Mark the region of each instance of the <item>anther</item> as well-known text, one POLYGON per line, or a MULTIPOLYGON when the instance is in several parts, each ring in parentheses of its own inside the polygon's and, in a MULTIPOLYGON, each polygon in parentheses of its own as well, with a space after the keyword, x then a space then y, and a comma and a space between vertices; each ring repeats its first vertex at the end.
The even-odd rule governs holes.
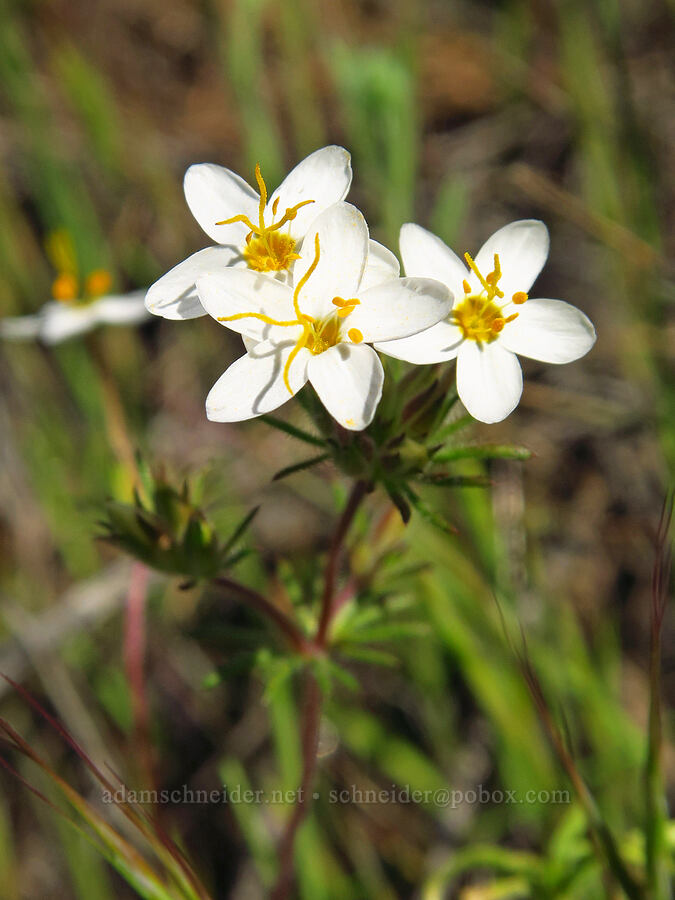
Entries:
POLYGON ((337 314, 339 318, 344 318, 348 316, 360 302, 357 298, 351 298, 347 300, 340 297, 333 297, 332 304, 339 308, 337 314))
POLYGON ((490 327, 492 332, 496 334, 500 333, 503 329, 505 322, 504 318, 495 318, 492 322, 490 327))
POLYGON ((528 299, 528 293, 521 291, 517 291, 519 292, 514 293, 512 297, 512 302, 517 305, 524 304, 528 299))
POLYGON ((348 332, 348 336, 353 343, 361 343, 363 340, 363 334, 359 329, 355 328, 351 328, 348 332))
POLYGON ((463 289, 466 294, 470 294, 471 292, 471 287, 469 283, 465 278, 463 281, 463 289))
POLYGON ((92 298, 100 297, 110 289, 112 282, 111 274, 106 269, 98 269, 90 272, 85 281, 85 295, 92 298))
POLYGON ((68 302, 73 301, 77 298, 78 284, 76 277, 69 273, 64 272, 58 275, 52 284, 52 295, 54 299, 63 302, 68 302))

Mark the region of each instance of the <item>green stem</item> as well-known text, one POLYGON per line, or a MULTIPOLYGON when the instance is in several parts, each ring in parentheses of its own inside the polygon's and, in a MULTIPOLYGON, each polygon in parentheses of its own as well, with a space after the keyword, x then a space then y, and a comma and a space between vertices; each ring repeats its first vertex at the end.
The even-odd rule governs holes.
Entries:
POLYGON ((295 805, 281 838, 278 849, 279 869, 276 883, 270 894, 270 900, 285 900, 289 897, 293 887, 294 854, 295 840, 298 830, 309 813, 313 798, 310 793, 316 769, 322 705, 322 694, 314 675, 308 670, 305 674, 306 678, 301 740, 303 764, 302 778, 295 805))

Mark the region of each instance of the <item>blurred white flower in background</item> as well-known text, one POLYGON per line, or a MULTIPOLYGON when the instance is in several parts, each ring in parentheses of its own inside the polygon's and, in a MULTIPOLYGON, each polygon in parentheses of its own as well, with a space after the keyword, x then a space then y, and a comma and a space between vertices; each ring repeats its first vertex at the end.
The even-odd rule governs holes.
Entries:
POLYGON ((106 295, 84 304, 68 304, 54 300, 47 302, 38 313, 33 315, 0 319, 0 337, 10 340, 39 340, 48 345, 53 345, 90 331, 100 325, 135 325, 149 318, 144 302, 145 289, 121 295, 106 295))
POLYGON ((94 269, 83 280, 78 277, 75 250, 70 236, 63 228, 49 235, 46 244, 46 251, 58 273, 52 284, 52 298, 34 315, 0 318, 0 337, 9 340, 39 340, 46 344, 53 345, 90 331, 100 325, 135 325, 149 318, 144 303, 145 290, 139 290, 126 294, 108 294, 112 283, 112 277, 106 269, 94 269))

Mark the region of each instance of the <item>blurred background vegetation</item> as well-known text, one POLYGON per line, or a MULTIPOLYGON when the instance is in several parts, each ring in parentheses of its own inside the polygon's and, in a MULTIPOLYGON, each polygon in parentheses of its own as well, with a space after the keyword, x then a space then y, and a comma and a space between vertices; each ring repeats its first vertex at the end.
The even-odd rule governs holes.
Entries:
MULTIPOLYGON (((388 651, 392 658, 350 662, 359 690, 338 689, 330 700, 323 728, 318 802, 298 841, 299 889, 302 898, 614 897, 592 866, 580 866, 571 885, 559 877, 585 837, 576 804, 330 804, 327 791, 351 786, 551 791, 570 788, 550 751, 501 624, 496 595, 508 620, 520 622, 551 706, 563 716, 579 767, 628 853, 644 816, 643 781, 648 690, 650 579, 659 511, 675 457, 673 266, 675 83, 672 66, 675 6, 671 0, 282 0, 0 0, 0 310, 4 316, 33 313, 49 298, 53 273, 44 245, 50 232, 68 230, 83 272, 108 267, 121 291, 145 286, 206 241, 182 200, 182 173, 192 162, 219 162, 251 179, 257 161, 271 187, 305 154, 331 141, 351 149, 356 180, 349 198, 363 209, 375 237, 394 246, 401 222, 412 220, 432 229, 459 252, 475 250, 497 227, 519 217, 542 217, 551 229, 552 253, 536 295, 565 298, 591 315, 600 339, 587 359, 560 368, 527 362, 523 404, 504 424, 476 429, 475 438, 522 443, 536 454, 531 461, 491 463, 492 488, 433 495, 460 529, 453 539, 414 522, 405 563, 432 566, 414 579, 396 572, 382 593, 397 591, 426 627, 388 651), (491 887, 495 873, 508 875, 506 887, 491 887)), ((210 385, 241 350, 238 340, 207 318, 185 323, 152 321, 139 330, 111 329, 60 347, 5 343, 0 349, 0 670, 28 685, 102 766, 107 763, 133 785, 147 784, 147 762, 159 786, 293 788, 299 780, 298 709, 292 682, 231 665, 259 636, 260 620, 217 594, 152 580, 147 615, 145 674, 149 739, 143 734, 129 681, 127 596, 130 565, 94 537, 104 498, 129 496, 129 470, 118 460, 104 374, 118 386, 135 447, 179 475, 199 472, 203 499, 226 524, 262 500, 253 532, 263 563, 244 562, 246 577, 271 592, 297 572, 308 580, 330 530, 341 479, 324 467, 270 488, 270 474, 297 459, 297 447, 258 423, 227 427, 206 421, 203 402, 210 385)), ((96 854, 6 774, 0 772, 0 897, 108 900, 133 894, 96 854)), ((273 842, 288 811, 282 806, 173 804, 161 809, 162 820, 181 840, 216 897, 257 898, 273 876, 273 842)), ((1 713, 80 790, 100 800, 72 754, 12 690, 0 687, 1 713)), ((367 574, 378 554, 397 554, 404 530, 384 502, 374 501, 379 530, 353 545, 352 566, 367 574)), ((664 661, 664 692, 673 687, 672 629, 664 661)), ((667 745, 664 762, 671 782, 675 760, 667 745)))

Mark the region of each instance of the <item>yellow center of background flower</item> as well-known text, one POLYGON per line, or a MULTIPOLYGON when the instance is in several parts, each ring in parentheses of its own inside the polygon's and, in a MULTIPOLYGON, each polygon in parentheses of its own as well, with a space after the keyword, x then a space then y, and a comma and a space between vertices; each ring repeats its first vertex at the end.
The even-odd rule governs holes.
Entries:
POLYGON ((67 305, 85 306, 104 295, 110 289, 112 282, 112 276, 106 269, 97 269, 88 274, 84 281, 82 288, 76 275, 70 272, 60 272, 52 283, 52 298, 67 305))

